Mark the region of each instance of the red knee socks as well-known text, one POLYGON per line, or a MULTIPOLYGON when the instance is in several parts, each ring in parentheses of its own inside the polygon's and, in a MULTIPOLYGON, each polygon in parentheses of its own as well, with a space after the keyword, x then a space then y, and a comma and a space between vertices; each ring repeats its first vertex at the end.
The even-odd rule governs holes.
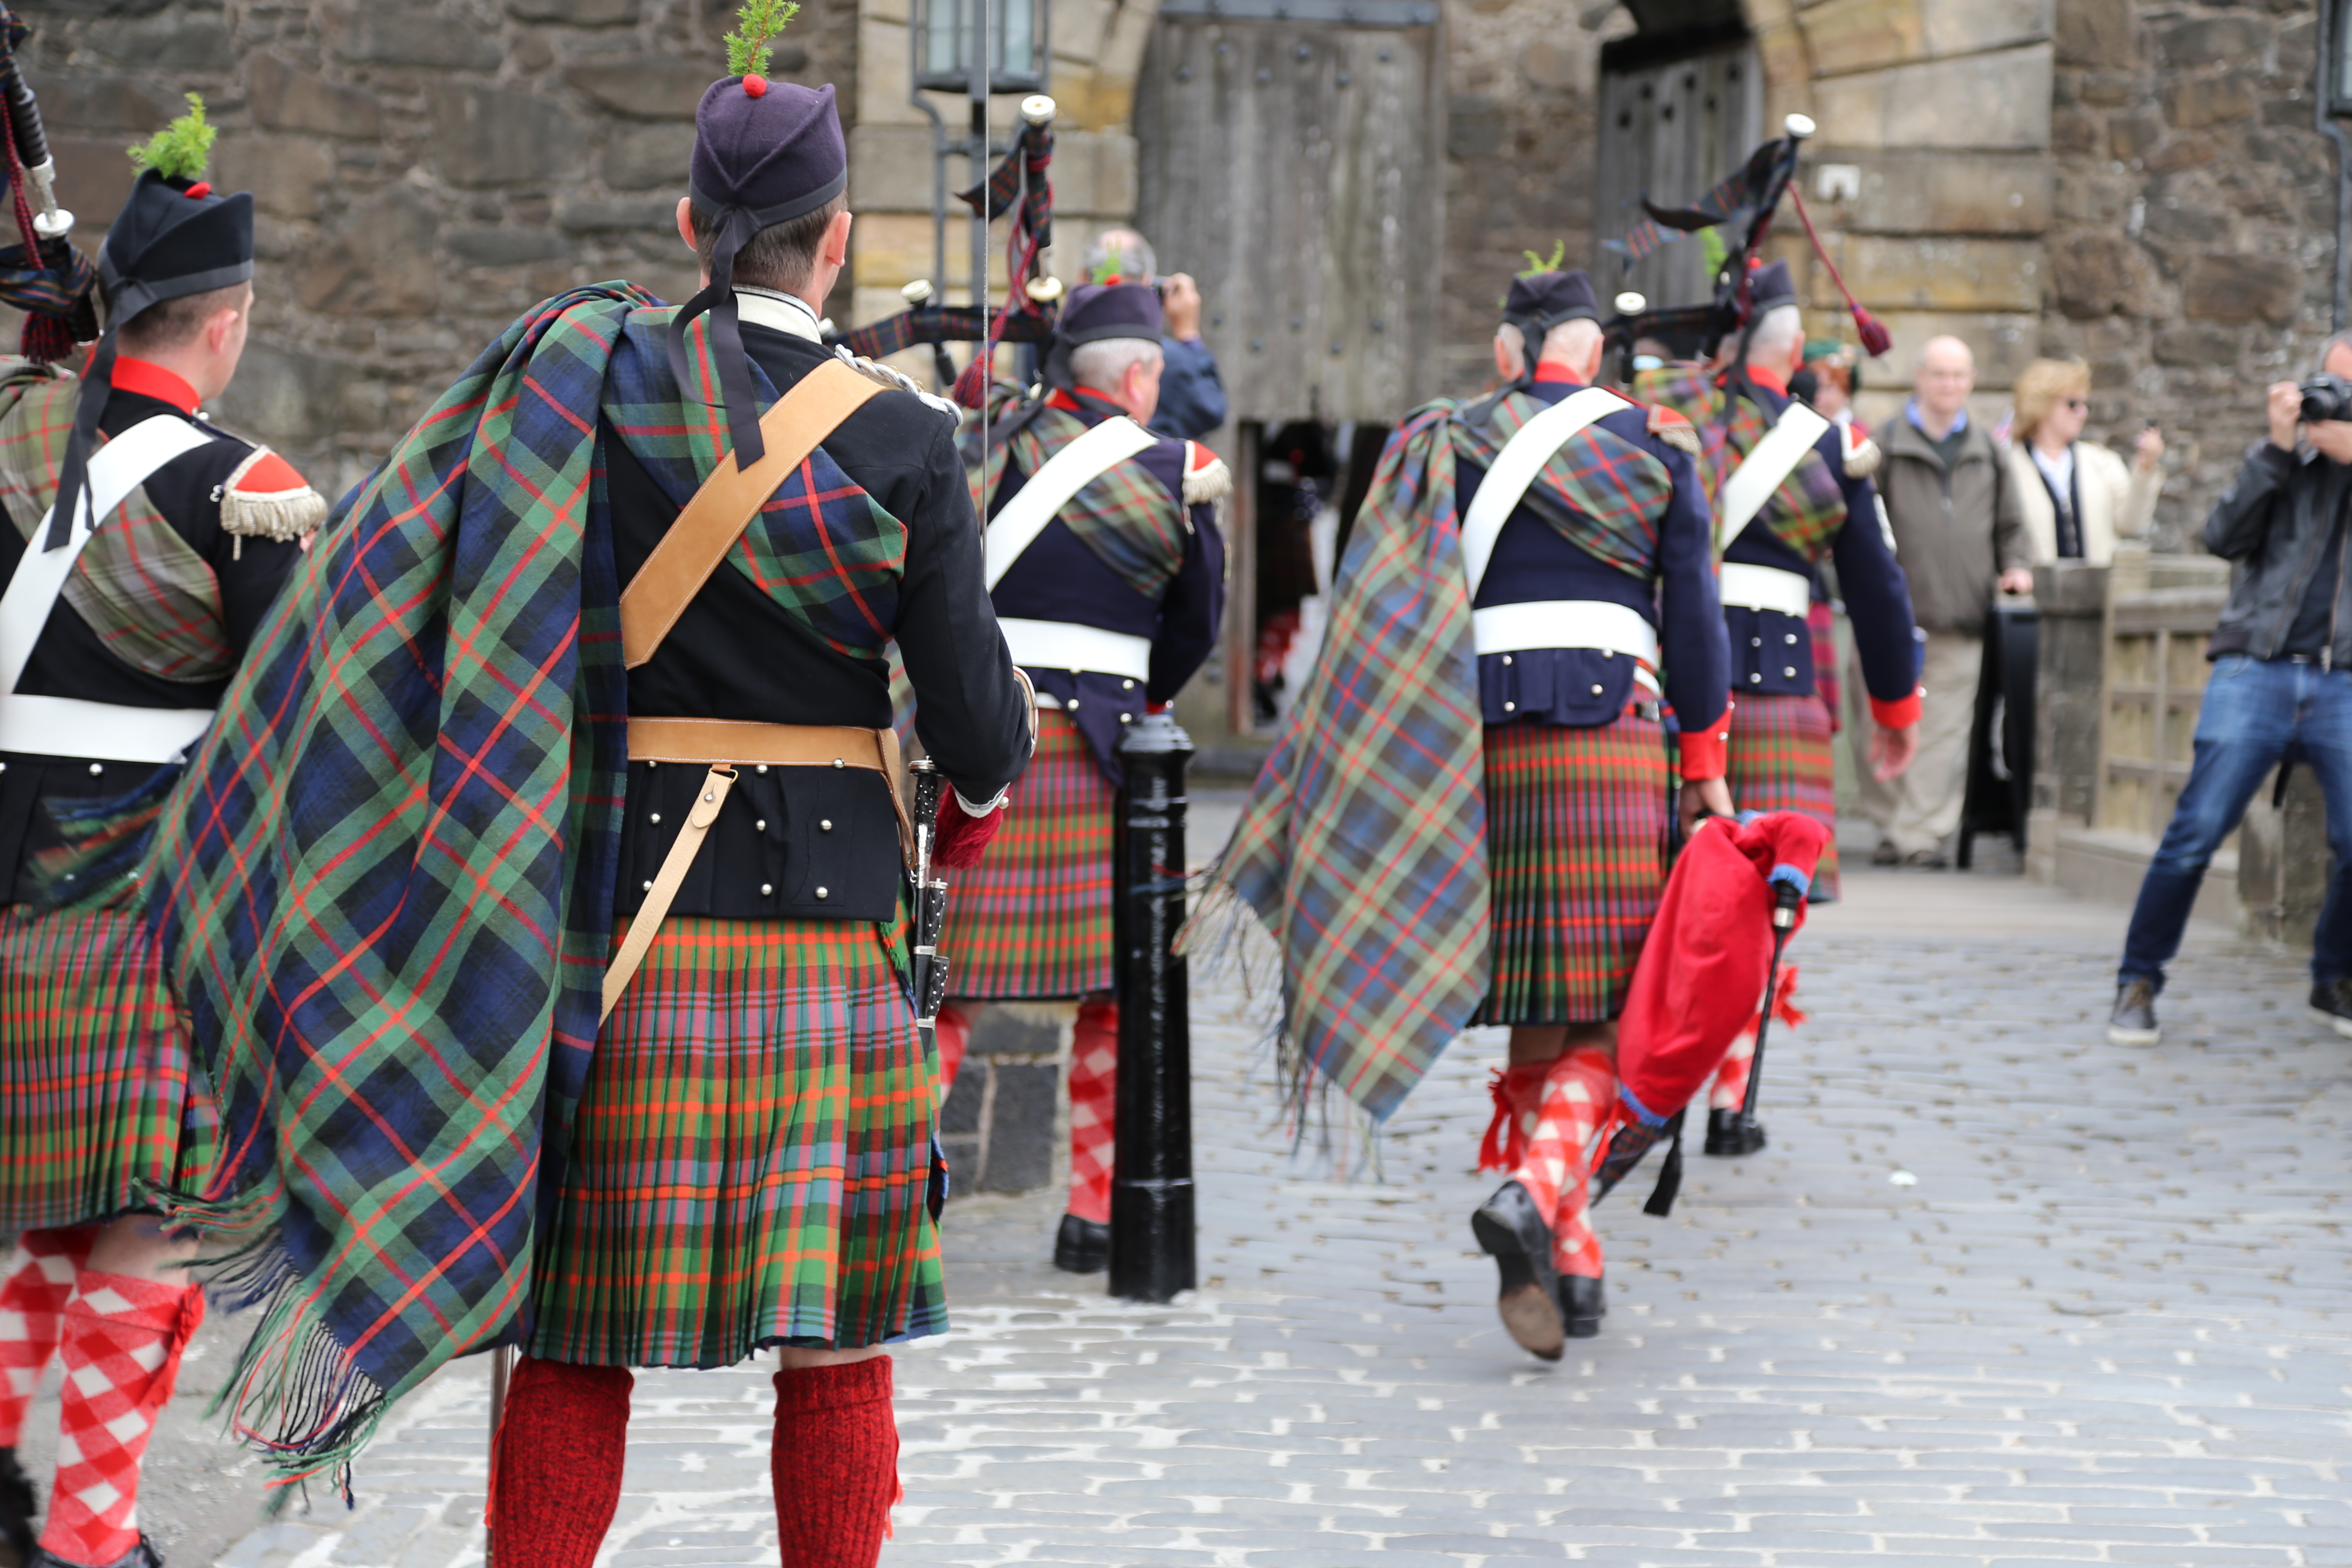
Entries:
POLYGON ((0 1289, 0 1448, 18 1447, 29 1405, 47 1365, 59 1345, 67 1306, 72 1296, 76 1276, 86 1260, 97 1235, 94 1226, 70 1229, 27 1231, 19 1240, 24 1262, 0 1289))
POLYGON ((874 1568, 889 1528, 889 1510, 901 1494, 898 1472, 898 1438, 892 1402, 892 1363, 887 1355, 861 1361, 778 1373, 773 1381, 779 1396, 771 1466, 784 1568, 874 1568))
POLYGON ((170 1398, 184 1346, 204 1318, 204 1300, 198 1286, 82 1270, 76 1293, 65 1310, 61 1355, 64 1373, 57 1479, 40 1545, 65 1563, 110 1565, 131 1553, 140 1542, 136 1512, 141 1465, 156 1417, 170 1398))
POLYGON ((1071 1184, 1067 1212, 1087 1221, 1108 1223, 1110 1216, 1110 1195, 1114 1164, 1118 1019, 1118 1003, 1105 997, 1084 1001, 1076 1014, 1069 1073, 1071 1184))
POLYGON ((523 1357, 510 1381, 494 1451, 490 1516, 494 1561, 519 1568, 590 1568, 614 1519, 620 1497, 633 1375, 625 1368, 577 1365, 523 1357))

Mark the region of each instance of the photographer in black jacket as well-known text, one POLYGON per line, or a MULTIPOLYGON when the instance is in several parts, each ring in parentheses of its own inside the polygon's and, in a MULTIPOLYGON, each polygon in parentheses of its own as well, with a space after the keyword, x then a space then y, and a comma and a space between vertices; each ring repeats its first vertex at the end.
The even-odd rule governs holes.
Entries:
POLYGON ((2352 577, 2346 549, 2347 510, 2352 510, 2352 333, 2338 333, 2324 348, 2319 374, 2305 384, 2279 383, 2268 388, 2269 439, 2254 447, 2205 524, 2204 543, 2212 553, 2234 563, 2231 592, 2208 651, 2214 667, 2200 707, 2191 773, 2140 890, 2126 943, 2108 1037, 2118 1044, 2154 1044, 2159 1034, 2153 1006, 2211 856, 2274 766, 2289 757, 2307 763, 2322 787, 2334 867, 2315 940, 2311 1006, 2340 1034, 2352 1038, 2352 577))

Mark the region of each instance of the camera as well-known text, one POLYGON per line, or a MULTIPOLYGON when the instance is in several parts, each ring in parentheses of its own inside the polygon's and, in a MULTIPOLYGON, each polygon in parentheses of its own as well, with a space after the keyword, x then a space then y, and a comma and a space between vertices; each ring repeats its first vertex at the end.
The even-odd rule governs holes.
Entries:
POLYGON ((2311 376, 2300 384, 2301 418, 2304 423, 2352 421, 2352 380, 2324 372, 2311 376))

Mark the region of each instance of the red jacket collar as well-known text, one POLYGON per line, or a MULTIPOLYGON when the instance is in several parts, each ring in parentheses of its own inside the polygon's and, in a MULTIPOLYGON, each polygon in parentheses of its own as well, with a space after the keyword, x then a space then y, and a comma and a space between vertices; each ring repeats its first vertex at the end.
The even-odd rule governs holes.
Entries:
POLYGON ((1558 384, 1581 387, 1586 384, 1583 379, 1567 367, 1557 363, 1538 361, 1533 378, 1537 384, 1558 384))
POLYGON ((1045 405, 1098 420, 1122 415, 1127 412, 1115 402, 1100 395, 1083 388, 1072 391, 1055 387, 1045 399, 1045 405))
POLYGON ((1757 385, 1769 390, 1784 397, 1790 395, 1787 379, 1763 367, 1751 364, 1746 367, 1747 378, 1757 385))
POLYGON ((150 397, 173 405, 186 415, 194 416, 202 400, 195 389, 176 373, 153 363, 118 353, 110 373, 110 385, 117 390, 150 397))

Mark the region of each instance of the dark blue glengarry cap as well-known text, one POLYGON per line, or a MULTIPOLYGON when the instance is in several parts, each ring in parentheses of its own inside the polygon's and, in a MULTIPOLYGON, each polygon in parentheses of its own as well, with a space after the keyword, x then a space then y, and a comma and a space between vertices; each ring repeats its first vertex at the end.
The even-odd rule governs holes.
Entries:
POLYGON ((254 276, 253 200, 248 193, 215 195, 207 183, 167 176, 150 169, 140 175, 99 252, 98 275, 107 314, 106 329, 91 356, 60 468, 52 520, 43 548, 57 549, 68 542, 77 510, 84 503, 87 466, 109 398, 119 330, 156 303, 246 282, 254 276))
POLYGON ((1523 349, 1521 370, 1516 386, 1530 383, 1547 335, 1554 327, 1577 320, 1599 321, 1600 312, 1591 280, 1583 269, 1561 270, 1541 267, 1513 278, 1504 302, 1505 325, 1518 331, 1523 349))
POLYGON ((814 89, 753 76, 723 78, 706 90, 697 110, 697 137, 689 163, 689 194, 703 225, 716 233, 709 262, 710 283, 676 313, 669 329, 668 350, 673 373, 683 392, 697 384, 685 358, 685 333, 694 318, 708 312, 711 348, 739 466, 747 467, 765 455, 755 396, 737 321, 732 270, 737 255, 756 233, 821 209, 846 188, 846 153, 832 84, 814 89))
POLYGON ((1084 343, 1125 339, 1160 342, 1164 326, 1164 314, 1157 290, 1140 283, 1085 284, 1072 291, 1057 320, 1045 371, 1046 383, 1066 390, 1076 386, 1070 369, 1071 351, 1084 343))
POLYGON ((1538 325, 1543 332, 1570 321, 1601 319, 1597 298, 1590 276, 1581 269, 1539 271, 1513 278, 1505 303, 1506 320, 1538 325))
POLYGON ((1752 324, 1771 310, 1798 305, 1800 302, 1787 262, 1776 260, 1750 270, 1748 277, 1750 301, 1748 319, 1752 324))

